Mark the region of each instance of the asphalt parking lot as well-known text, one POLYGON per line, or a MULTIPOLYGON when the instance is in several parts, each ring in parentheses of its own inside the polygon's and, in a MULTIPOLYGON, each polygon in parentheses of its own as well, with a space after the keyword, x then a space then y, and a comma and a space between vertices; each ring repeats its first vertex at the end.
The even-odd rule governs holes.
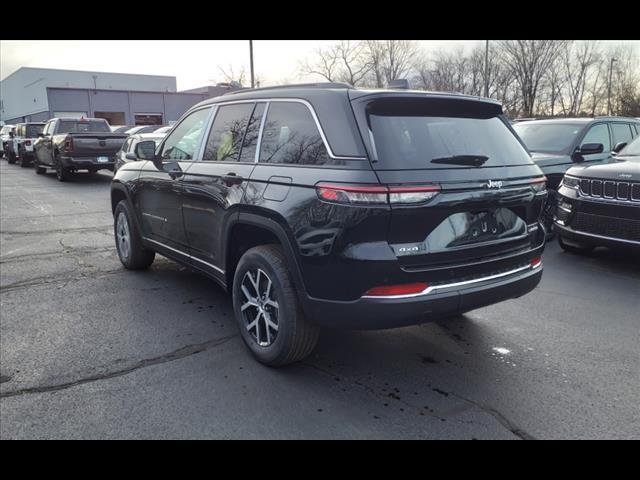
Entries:
POLYGON ((602 248, 586 258, 565 253, 553 242, 546 247, 544 280, 532 294, 446 321, 395 330, 367 332, 325 331, 314 354, 305 362, 281 369, 271 369, 254 362, 240 340, 227 296, 211 281, 159 256, 147 272, 130 272, 123 269, 115 253, 109 197, 110 173, 80 174, 67 184, 0 160, 0 316, 0 438, 455 438, 466 439, 637 438, 640 434, 640 258, 602 248))

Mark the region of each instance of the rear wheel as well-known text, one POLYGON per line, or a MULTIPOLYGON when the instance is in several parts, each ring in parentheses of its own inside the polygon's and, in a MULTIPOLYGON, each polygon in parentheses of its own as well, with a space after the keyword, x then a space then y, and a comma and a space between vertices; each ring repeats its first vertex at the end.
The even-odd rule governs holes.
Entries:
POLYGON ((137 229, 126 201, 122 200, 117 204, 114 214, 114 231, 117 253, 122 264, 128 269, 135 270, 146 269, 153 263, 155 256, 155 252, 147 249, 143 246, 141 237, 137 229))
POLYGON ((15 164, 16 162, 16 154, 10 151, 7 155, 7 159, 9 164, 15 164))
POLYGON ((248 250, 241 258, 235 273, 233 283, 233 302, 235 314, 243 340, 256 359, 262 363, 271 366, 282 366, 302 360, 312 352, 319 338, 319 328, 306 319, 302 310, 281 248, 276 245, 263 245, 248 250))
POLYGON ((583 244, 572 240, 566 240, 560 235, 558 235, 558 242, 561 248, 566 251, 571 253, 584 254, 589 253, 594 250, 595 246, 583 244))
POLYGON ((26 155, 22 152, 20 152, 18 156, 19 163, 20 167, 25 168, 29 166, 28 164, 28 160, 26 159, 26 155))
POLYGON ((56 176, 59 181, 62 182, 68 181, 71 175, 71 174, 68 169, 65 168, 62 163, 58 157, 56 157, 55 160, 55 166, 56 176))
POLYGON ((35 161, 35 170, 36 174, 45 174, 46 172, 46 167, 40 166, 36 159, 35 161))

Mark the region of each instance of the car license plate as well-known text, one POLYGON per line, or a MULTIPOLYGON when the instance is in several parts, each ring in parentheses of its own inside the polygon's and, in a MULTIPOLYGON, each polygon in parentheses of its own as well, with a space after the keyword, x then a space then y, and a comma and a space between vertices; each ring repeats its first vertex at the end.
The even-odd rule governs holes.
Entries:
POLYGON ((100 156, 96 158, 99 163, 107 163, 109 160, 109 158, 105 156, 100 156))

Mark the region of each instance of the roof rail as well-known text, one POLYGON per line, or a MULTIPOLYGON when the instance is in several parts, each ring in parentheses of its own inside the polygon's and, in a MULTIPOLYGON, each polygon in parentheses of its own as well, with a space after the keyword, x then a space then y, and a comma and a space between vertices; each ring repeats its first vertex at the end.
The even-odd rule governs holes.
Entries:
POLYGON ((354 89, 354 87, 346 83, 338 82, 321 82, 317 83, 311 83, 293 84, 276 86, 272 86, 257 88, 247 88, 239 89, 228 92, 222 95, 233 95, 239 93, 245 93, 251 91, 259 91, 279 89, 300 88, 341 88, 354 89))

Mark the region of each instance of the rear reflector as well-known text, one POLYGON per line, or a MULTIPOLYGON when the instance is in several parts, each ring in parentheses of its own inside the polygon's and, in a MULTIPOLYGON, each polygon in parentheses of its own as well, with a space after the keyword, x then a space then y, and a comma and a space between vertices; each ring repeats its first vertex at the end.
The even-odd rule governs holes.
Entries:
POLYGON ((416 204, 423 203, 435 196, 441 189, 436 185, 410 185, 398 186, 376 185, 351 185, 328 183, 320 183, 316 185, 317 196, 322 200, 335 203, 359 205, 376 204, 382 205, 387 204, 416 204))
POLYGON ((415 294, 419 294, 428 288, 428 284, 424 283, 414 283, 408 284, 376 287, 367 291, 364 296, 398 296, 415 294))
POLYGON ((535 268, 541 265, 542 263, 542 257, 536 257, 531 260, 530 264, 532 268, 535 268))
POLYGON ((74 147, 73 140, 72 138, 67 138, 65 141, 64 147, 66 151, 73 151, 74 147))
POLYGON ((25 143, 26 146, 30 146, 31 145, 31 141, 30 140, 26 140, 25 143))
POLYGON ((536 193, 540 192, 546 189, 547 176, 543 176, 535 179, 531 181, 531 185, 533 189, 536 193))

